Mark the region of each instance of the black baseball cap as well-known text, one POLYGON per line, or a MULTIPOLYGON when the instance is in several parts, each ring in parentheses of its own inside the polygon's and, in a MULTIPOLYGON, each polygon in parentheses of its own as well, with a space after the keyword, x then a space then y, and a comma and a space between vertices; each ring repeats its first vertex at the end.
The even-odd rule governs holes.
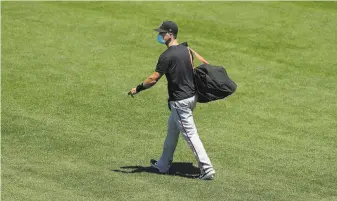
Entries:
POLYGON ((153 29, 156 31, 162 33, 160 32, 165 32, 172 33, 176 35, 178 34, 178 27, 176 23, 172 21, 165 21, 158 27, 160 28, 153 29))

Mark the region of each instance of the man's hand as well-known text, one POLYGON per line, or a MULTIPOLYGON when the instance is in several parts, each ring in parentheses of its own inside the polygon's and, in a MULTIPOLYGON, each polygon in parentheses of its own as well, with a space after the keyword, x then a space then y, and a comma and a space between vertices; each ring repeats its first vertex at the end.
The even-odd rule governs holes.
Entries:
POLYGON ((133 96, 143 90, 147 89, 155 85, 158 80, 159 80, 162 75, 160 73, 156 72, 155 72, 140 84, 136 87, 131 89, 128 93, 128 95, 132 95, 130 96, 135 97, 133 96))
POLYGON ((132 95, 130 96, 135 97, 133 95, 137 94, 137 92, 136 88, 132 88, 128 93, 128 95, 132 95))

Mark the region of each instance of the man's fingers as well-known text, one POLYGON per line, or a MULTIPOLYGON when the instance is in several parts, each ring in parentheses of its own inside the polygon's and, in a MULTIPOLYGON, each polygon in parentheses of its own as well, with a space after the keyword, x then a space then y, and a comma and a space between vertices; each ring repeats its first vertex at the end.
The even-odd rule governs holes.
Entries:
POLYGON ((134 95, 131 90, 130 92, 129 90, 128 95, 132 95, 130 96, 134 98, 134 95))
POLYGON ((137 91, 136 88, 132 88, 128 93, 129 96, 130 94, 133 98, 136 93, 137 95, 137 91))

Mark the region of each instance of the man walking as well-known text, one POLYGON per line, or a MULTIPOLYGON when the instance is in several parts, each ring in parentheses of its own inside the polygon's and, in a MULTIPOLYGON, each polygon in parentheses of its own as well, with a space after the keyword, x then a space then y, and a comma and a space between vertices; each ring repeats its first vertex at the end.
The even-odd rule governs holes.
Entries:
POLYGON ((162 173, 167 173, 173 160, 173 157, 177 144, 180 131, 192 150, 198 162, 201 173, 199 178, 203 180, 213 179, 215 175, 215 171, 199 137, 194 122, 192 113, 197 103, 196 90, 193 77, 193 67, 191 61, 191 55, 187 47, 178 43, 177 39, 178 27, 173 21, 164 21, 155 31, 159 32, 157 39, 158 42, 167 46, 167 50, 163 52, 160 56, 154 73, 136 87, 131 89, 128 94, 132 96, 155 85, 162 75, 166 76, 168 83, 169 107, 171 111, 168 122, 167 136, 164 143, 162 155, 158 161, 154 160, 151 160, 151 165, 156 168, 162 173))

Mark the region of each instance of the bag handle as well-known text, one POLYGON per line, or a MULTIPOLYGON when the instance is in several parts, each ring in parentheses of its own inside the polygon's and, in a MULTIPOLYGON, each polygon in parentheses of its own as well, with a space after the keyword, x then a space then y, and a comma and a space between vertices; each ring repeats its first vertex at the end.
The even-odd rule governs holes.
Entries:
MULTIPOLYGON (((188 48, 199 60, 200 61, 205 64, 209 64, 202 56, 195 51, 189 47, 188 48)), ((192 56, 190 55, 192 66, 194 67, 192 59, 192 56)))

